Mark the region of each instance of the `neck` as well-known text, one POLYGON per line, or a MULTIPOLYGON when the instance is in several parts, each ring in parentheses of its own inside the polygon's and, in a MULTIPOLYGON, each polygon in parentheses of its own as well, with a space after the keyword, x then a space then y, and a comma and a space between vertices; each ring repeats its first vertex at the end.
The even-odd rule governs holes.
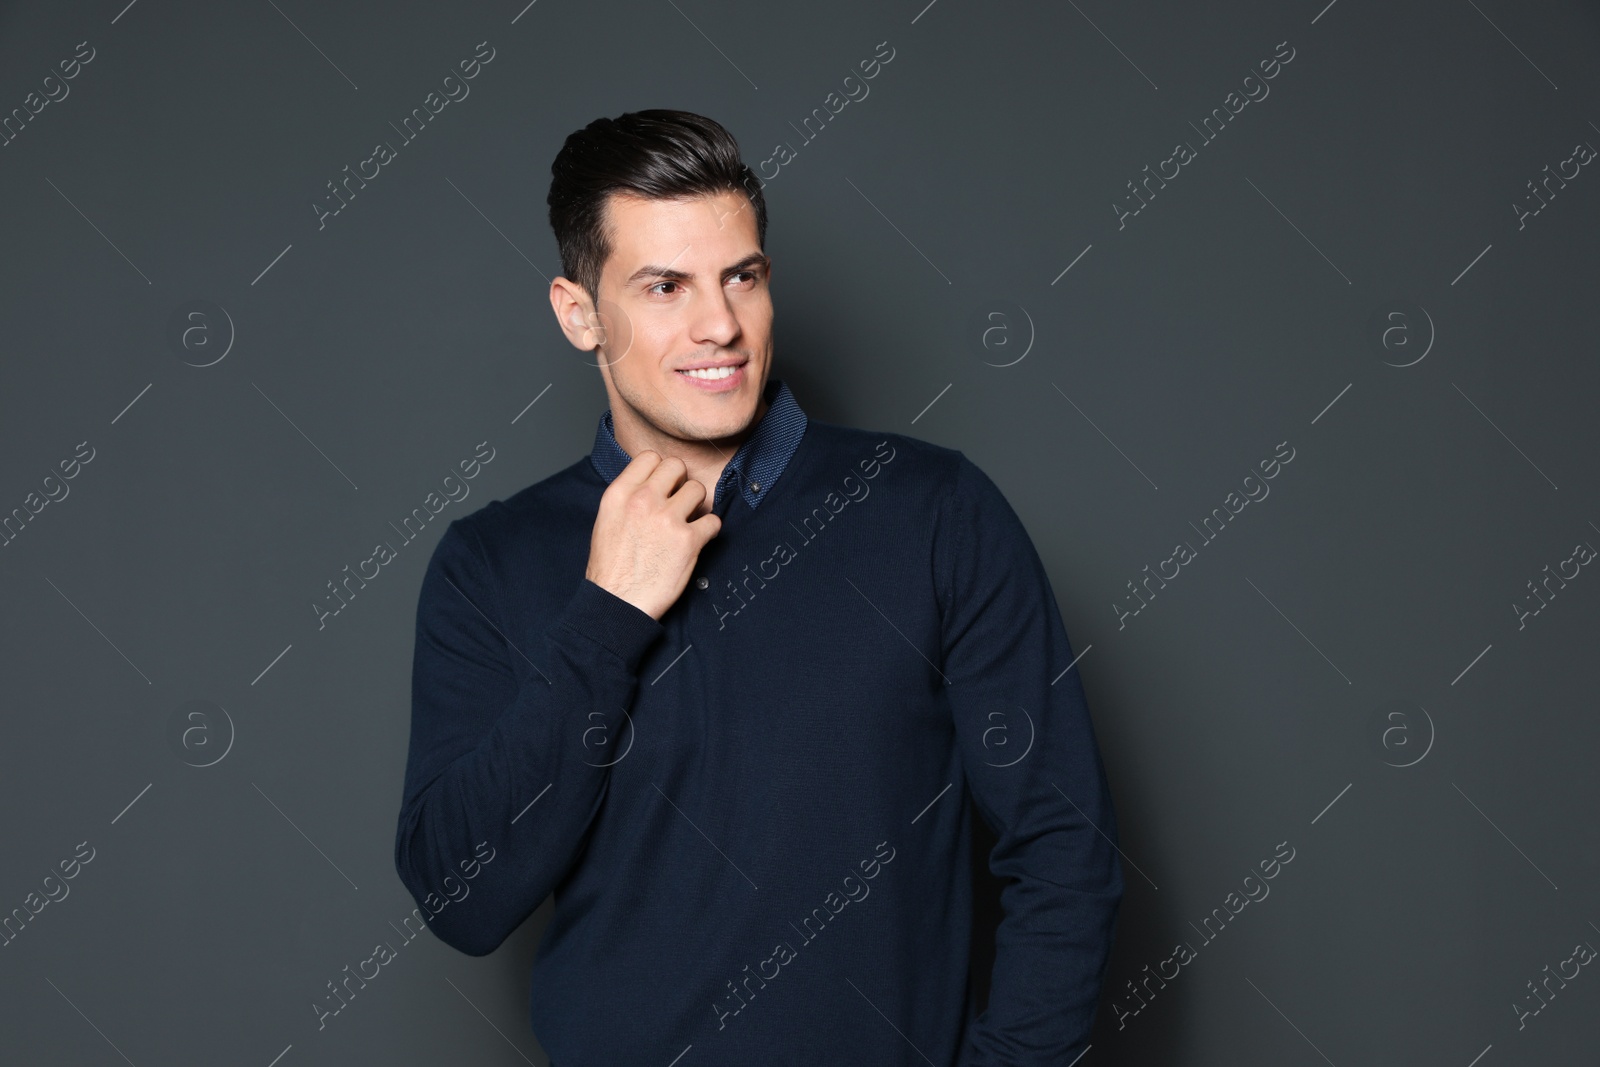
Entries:
POLYGON ((618 443, 630 457, 637 457, 643 450, 653 450, 664 458, 676 457, 686 465, 688 478, 701 482, 707 490, 706 498, 690 517, 697 518, 712 511, 717 482, 738 448, 754 433, 769 406, 763 395, 749 425, 739 433, 714 440, 685 440, 663 432, 645 420, 624 403, 611 405, 613 431, 618 443))

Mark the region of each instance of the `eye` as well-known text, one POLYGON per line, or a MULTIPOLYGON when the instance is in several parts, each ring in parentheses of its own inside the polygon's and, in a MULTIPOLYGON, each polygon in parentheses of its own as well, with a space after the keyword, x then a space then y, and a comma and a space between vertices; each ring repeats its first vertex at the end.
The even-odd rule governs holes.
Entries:
POLYGON ((730 280, 735 280, 741 278, 748 278, 752 284, 759 279, 758 271, 750 270, 744 270, 730 276, 730 280))
MULTIPOLYGON (((679 285, 676 282, 668 280, 669 281, 664 281, 650 287, 649 292, 656 292, 661 286, 668 285, 679 285)), ((671 295, 669 294, 660 294, 663 295, 671 295)))

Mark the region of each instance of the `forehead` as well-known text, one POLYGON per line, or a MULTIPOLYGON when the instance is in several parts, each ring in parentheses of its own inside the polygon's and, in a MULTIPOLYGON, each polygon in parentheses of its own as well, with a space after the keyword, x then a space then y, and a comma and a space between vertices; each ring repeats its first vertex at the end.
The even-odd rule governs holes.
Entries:
POLYGON ((760 249, 754 209, 748 197, 734 189, 680 200, 648 199, 629 194, 613 193, 606 200, 606 224, 613 253, 606 263, 606 273, 621 272, 624 277, 645 263, 668 264, 685 271, 715 270, 760 249))

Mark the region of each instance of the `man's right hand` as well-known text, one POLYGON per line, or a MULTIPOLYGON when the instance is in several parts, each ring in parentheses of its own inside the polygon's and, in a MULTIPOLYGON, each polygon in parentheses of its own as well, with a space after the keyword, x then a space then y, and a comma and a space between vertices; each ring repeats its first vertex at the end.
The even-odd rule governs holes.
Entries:
POLYGON ((712 511, 690 522, 689 517, 705 500, 708 492, 701 482, 687 478, 687 466, 677 457, 663 458, 654 450, 642 450, 603 492, 592 534, 586 578, 659 620, 683 593, 703 546, 719 533, 722 519, 712 511))

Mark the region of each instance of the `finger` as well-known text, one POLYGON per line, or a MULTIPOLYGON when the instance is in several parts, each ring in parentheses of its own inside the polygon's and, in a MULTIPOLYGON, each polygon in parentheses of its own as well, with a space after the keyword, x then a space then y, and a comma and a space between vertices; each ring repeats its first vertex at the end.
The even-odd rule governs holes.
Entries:
POLYGON ((688 524, 689 528, 695 531, 699 538, 702 545, 717 536, 720 531, 722 520, 715 512, 710 512, 700 518, 688 524))
POLYGON ((669 511, 681 519, 687 519, 710 495, 704 483, 692 478, 687 478, 668 499, 667 506, 669 511))
POLYGON ((637 454, 613 480, 613 484, 620 483, 628 487, 636 487, 644 483, 658 468, 663 461, 659 453, 646 449, 637 454))
POLYGON ((687 468, 683 461, 675 457, 669 457, 661 460, 646 480, 647 484, 658 490, 663 498, 670 498, 687 476, 687 468))

